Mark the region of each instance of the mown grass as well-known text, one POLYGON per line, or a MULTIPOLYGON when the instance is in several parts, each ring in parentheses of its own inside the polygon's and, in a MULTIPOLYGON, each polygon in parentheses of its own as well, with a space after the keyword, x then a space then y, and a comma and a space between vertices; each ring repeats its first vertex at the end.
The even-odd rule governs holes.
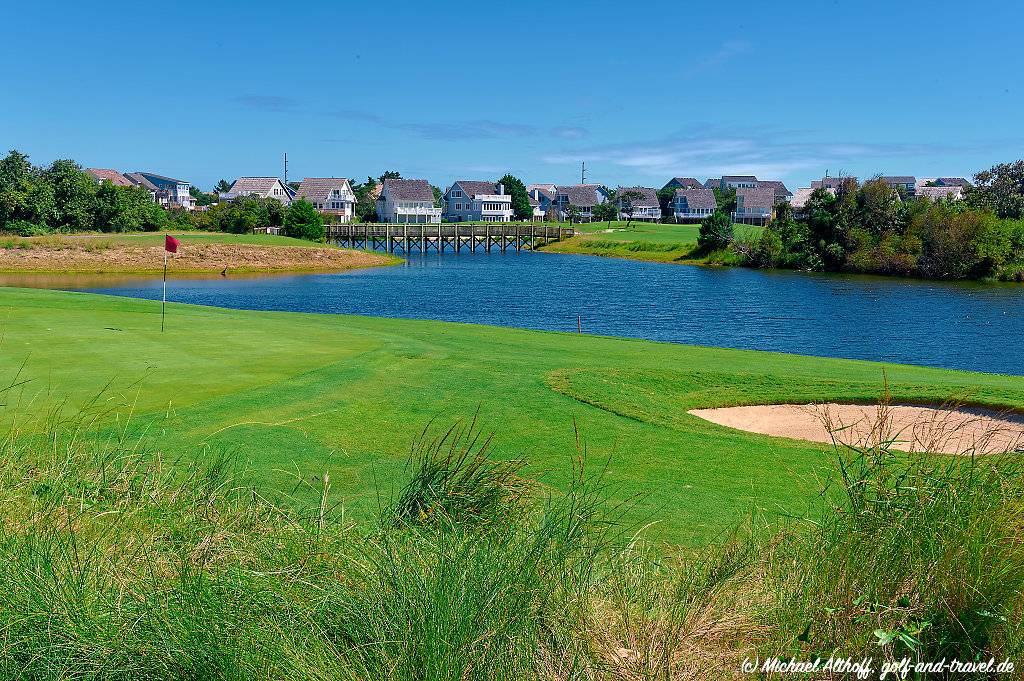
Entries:
MULTIPOLYGON (((785 529, 763 528, 756 516, 710 545, 691 549, 655 548, 614 496, 611 482, 600 472, 588 475, 586 433, 574 432, 564 456, 572 475, 558 492, 529 477, 534 470, 494 460, 472 425, 415 436, 399 494, 379 488, 376 521, 354 525, 329 476, 299 476, 318 499, 306 505, 295 495, 249 485, 235 476, 234 462, 199 449, 174 462, 165 456, 167 434, 128 420, 113 434, 105 427, 118 399, 102 393, 73 414, 58 406, 17 414, 0 443, 0 676, 29 679, 717 679, 736 676, 744 657, 838 655, 893 660, 1018 658, 1024 650, 1024 510, 1020 455, 943 459, 838 445, 831 453, 844 472, 835 491, 818 490, 833 501, 813 522, 795 518, 785 529)), ((9 408, 16 408, 23 385, 3 392, 9 408)))
MULTIPOLYGON (((165 333, 160 332, 160 305, 149 301, 41 290, 1 289, 0 294, 0 375, 21 374, 28 400, 45 400, 59 393, 75 409, 105 387, 133 405, 134 418, 170 435, 160 444, 170 461, 200 451, 232 455, 240 467, 239 476, 250 484, 283 491, 292 489, 281 470, 330 477, 333 490, 344 500, 351 519, 361 521, 377 513, 377 489, 400 485, 411 436, 433 418, 451 421, 480 410, 483 429, 501 434, 490 447, 498 460, 528 459, 543 484, 559 490, 570 483, 564 453, 573 447, 572 422, 585 434, 595 460, 612 459, 606 475, 619 501, 643 494, 638 513, 658 520, 651 532, 675 543, 704 543, 755 511, 772 518, 819 509, 816 482, 835 474, 834 462, 822 445, 746 433, 718 426, 686 413, 690 408, 823 400, 871 403, 881 395, 884 370, 895 401, 939 403, 954 395, 975 404, 1024 410, 1024 378, 829 359, 427 321, 228 310, 169 304, 165 333)), ((294 494, 309 503, 318 499, 302 485, 294 494)), ((565 324, 575 330, 575 316, 565 324)))

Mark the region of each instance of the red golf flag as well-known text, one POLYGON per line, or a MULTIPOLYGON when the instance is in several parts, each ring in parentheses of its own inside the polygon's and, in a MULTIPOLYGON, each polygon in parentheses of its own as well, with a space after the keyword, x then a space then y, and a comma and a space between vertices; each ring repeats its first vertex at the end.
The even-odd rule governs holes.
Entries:
POLYGON ((165 235, 165 249, 167 252, 176 253, 177 249, 180 244, 179 240, 169 235, 165 235))

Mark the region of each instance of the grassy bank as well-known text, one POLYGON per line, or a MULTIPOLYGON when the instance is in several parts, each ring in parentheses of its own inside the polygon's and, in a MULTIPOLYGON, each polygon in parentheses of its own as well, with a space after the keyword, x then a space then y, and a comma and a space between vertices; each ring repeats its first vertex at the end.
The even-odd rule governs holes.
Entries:
MULTIPOLYGON (((574 225, 579 236, 545 246, 544 251, 604 256, 653 262, 691 264, 730 264, 734 259, 731 253, 701 253, 697 247, 699 224, 666 224, 633 222, 628 228, 625 221, 615 221, 574 225)), ((738 237, 746 239, 755 237, 762 231, 761 227, 736 224, 734 228, 738 237)))
POLYGON ((209 457, 231 454, 245 483, 293 494, 300 503, 316 500, 307 483, 328 473, 337 503, 344 505, 349 518, 364 519, 376 513, 379 488, 389 489, 404 471, 411 433, 435 417, 448 423, 480 410, 482 428, 499 433, 492 450, 499 459, 526 459, 540 484, 563 490, 572 478, 566 455, 575 448, 574 422, 587 443, 592 467, 607 463, 613 503, 642 495, 637 514, 657 520, 652 536, 683 543, 708 541, 754 512, 766 518, 819 512, 818 481, 834 474, 834 461, 819 445, 734 431, 686 414, 687 408, 822 400, 871 402, 880 396, 885 369, 894 400, 937 402, 956 394, 976 403, 1024 409, 1024 378, 596 337, 411 320, 234 311, 170 304, 166 332, 160 334, 159 305, 147 301, 61 292, 2 289, 0 295, 3 346, 0 375, 19 378, 17 404, 41 404, 64 399, 69 410, 79 409, 99 395, 109 423, 130 413, 154 433, 163 433, 159 450, 168 462, 200 452, 209 457))
MULTIPOLYGON (((182 243, 180 250, 171 256, 168 270, 177 273, 261 272, 332 271, 397 263, 392 256, 348 250, 287 237, 251 234, 199 233, 174 233, 182 243)), ((135 233, 131 234, 105 234, 61 235, 38 237, 0 237, 0 272, 80 273, 154 273, 163 271, 164 233, 135 233)))

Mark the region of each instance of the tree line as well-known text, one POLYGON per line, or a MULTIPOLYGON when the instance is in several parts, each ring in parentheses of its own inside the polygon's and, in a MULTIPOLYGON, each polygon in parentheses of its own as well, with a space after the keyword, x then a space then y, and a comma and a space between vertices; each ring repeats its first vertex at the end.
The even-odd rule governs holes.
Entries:
POLYGON ((702 222, 698 246, 706 253, 727 250, 739 264, 761 268, 785 268, 818 271, 837 271, 946 279, 994 279, 1024 281, 1024 161, 997 165, 975 175, 975 186, 969 187, 963 200, 955 201, 907 197, 878 177, 861 185, 851 178, 832 191, 815 189, 798 219, 789 203, 780 204, 762 233, 753 239, 737 240, 728 214, 721 208, 702 222))

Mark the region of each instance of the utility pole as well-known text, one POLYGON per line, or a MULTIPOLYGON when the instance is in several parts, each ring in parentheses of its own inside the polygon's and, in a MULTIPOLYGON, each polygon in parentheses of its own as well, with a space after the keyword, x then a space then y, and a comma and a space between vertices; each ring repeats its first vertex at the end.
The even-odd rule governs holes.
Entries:
POLYGON ((581 184, 586 184, 586 168, 585 161, 582 162, 581 173, 581 184))
POLYGON ((288 183, 287 177, 288 179, 288 163, 287 152, 284 152, 284 180, 283 182, 286 187, 288 183))

